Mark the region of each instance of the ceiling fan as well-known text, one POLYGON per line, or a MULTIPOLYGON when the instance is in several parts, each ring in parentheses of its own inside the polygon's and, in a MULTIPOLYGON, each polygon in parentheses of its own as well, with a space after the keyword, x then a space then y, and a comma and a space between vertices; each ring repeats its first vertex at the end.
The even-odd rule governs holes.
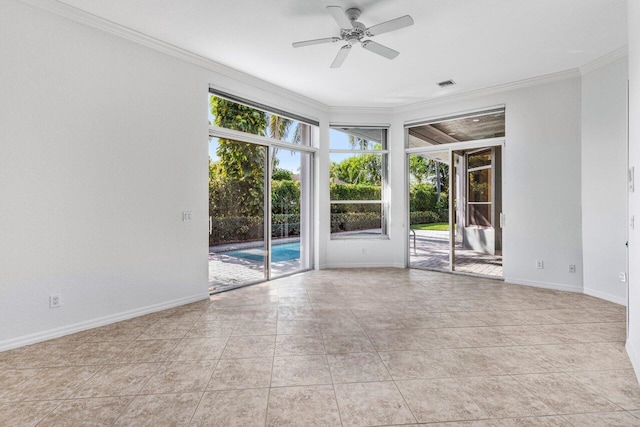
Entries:
POLYGON ((399 52, 371 40, 362 40, 366 37, 371 37, 413 25, 414 21, 409 15, 407 15, 378 24, 368 28, 362 23, 357 21, 361 13, 360 9, 354 8, 350 8, 346 12, 339 6, 328 6, 326 8, 340 27, 340 37, 332 37, 296 42, 291 45, 295 48, 326 43, 333 43, 341 41, 348 42, 339 51, 330 68, 339 68, 343 63, 355 43, 360 43, 363 48, 369 51, 377 54, 389 59, 393 59, 399 55, 399 52))

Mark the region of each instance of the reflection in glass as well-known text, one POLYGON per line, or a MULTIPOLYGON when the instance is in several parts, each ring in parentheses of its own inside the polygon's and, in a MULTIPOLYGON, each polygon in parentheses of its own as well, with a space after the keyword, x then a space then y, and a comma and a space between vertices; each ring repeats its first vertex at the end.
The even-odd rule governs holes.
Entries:
POLYGON ((485 151, 479 152, 468 155, 468 169, 471 169, 486 166, 491 166, 491 150, 487 150, 485 151))
POLYGON ((491 202, 491 169, 481 169, 469 172, 469 202, 491 202))
POLYGON ((469 204, 469 217, 470 225, 474 225, 484 227, 491 227, 491 204, 469 204))

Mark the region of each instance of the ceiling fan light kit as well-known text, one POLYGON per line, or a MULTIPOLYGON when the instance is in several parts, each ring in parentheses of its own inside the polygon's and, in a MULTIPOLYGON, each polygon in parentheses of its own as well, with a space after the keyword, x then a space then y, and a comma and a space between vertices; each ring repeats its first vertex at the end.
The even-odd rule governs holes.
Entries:
POLYGON ((389 59, 393 59, 399 55, 399 52, 371 40, 363 40, 367 38, 413 25, 414 21, 408 14, 404 16, 378 24, 368 28, 363 24, 357 20, 361 13, 360 9, 354 8, 350 8, 346 12, 339 6, 327 6, 327 10, 338 24, 340 28, 340 37, 332 37, 296 42, 291 45, 295 48, 319 44, 332 43, 343 41, 347 43, 341 47, 330 68, 339 68, 343 63, 350 52, 353 44, 360 43, 364 49, 389 59))

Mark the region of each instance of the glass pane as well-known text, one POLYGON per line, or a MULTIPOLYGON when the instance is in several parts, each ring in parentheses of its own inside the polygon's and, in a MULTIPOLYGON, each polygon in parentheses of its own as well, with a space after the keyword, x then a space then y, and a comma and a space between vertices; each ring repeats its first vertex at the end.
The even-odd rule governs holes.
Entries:
POLYGON ((215 293, 265 279, 264 187, 266 148, 257 145, 224 139, 210 138, 209 195, 210 232, 209 241, 209 276, 210 290, 215 293))
POLYGON ((209 103, 209 123, 216 126, 271 138, 283 141, 304 145, 311 145, 311 126, 294 120, 221 98, 210 94, 209 103))
POLYGON ((484 166, 491 166, 491 150, 487 150, 481 152, 470 154, 468 156, 468 168, 471 169, 484 166))
POLYGON ((485 227, 491 227, 491 204, 468 204, 469 214, 469 219, 470 225, 473 225, 485 227))
POLYGON ((276 277, 311 267, 311 193, 311 155, 278 148, 272 148, 271 207, 272 236, 271 249, 271 278, 276 277))
POLYGON ((332 237, 359 236, 367 235, 378 236, 382 233, 383 203, 363 203, 343 204, 331 203, 331 229, 332 237))
POLYGON ((410 207, 409 254, 409 265, 415 267, 449 271, 450 242, 449 221, 449 177, 448 152, 416 154, 409 155, 409 199, 410 207))
POLYGON ((469 197, 468 202, 491 202, 491 169, 482 169, 474 171, 468 173, 469 197))
POLYGON ((374 128, 330 128, 330 149, 345 149, 368 150, 377 150, 386 149, 386 143, 385 139, 386 133, 386 129, 374 128))
POLYGON ((330 159, 331 200, 374 200, 381 199, 383 160, 383 154, 361 154, 331 153, 330 159))
POLYGON ((491 138, 501 137, 505 136, 505 111, 498 111, 485 114, 475 115, 423 125, 412 127, 408 129, 408 147, 422 147, 491 138))

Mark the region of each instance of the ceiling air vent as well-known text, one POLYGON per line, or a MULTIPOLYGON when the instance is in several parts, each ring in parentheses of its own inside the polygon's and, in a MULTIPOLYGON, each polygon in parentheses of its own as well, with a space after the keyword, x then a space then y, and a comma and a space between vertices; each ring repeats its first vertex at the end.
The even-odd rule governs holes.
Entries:
POLYGON ((437 83, 441 88, 444 88, 455 85, 456 84, 452 79, 448 80, 437 83))

